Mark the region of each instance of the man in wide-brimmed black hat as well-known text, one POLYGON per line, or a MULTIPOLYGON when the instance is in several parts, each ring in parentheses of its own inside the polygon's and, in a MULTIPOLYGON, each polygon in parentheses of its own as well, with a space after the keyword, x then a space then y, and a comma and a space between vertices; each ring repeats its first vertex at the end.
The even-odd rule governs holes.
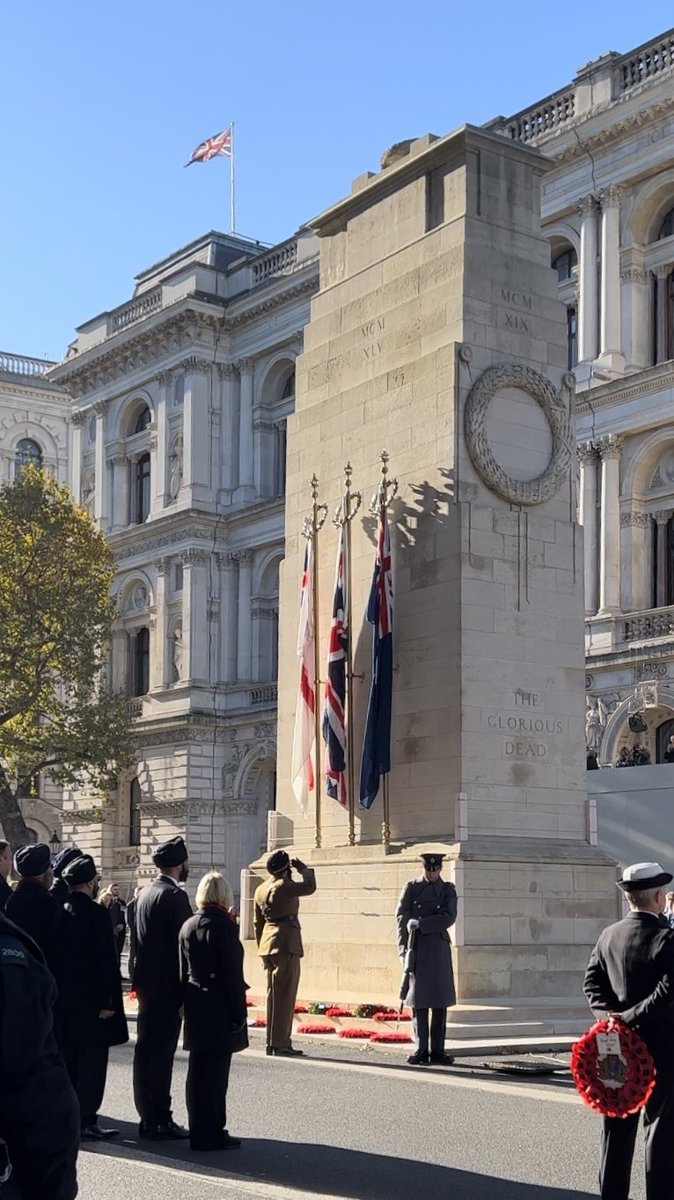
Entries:
MULTIPOLYGON (((630 910, 624 918, 603 931, 591 955, 584 981, 584 992, 597 1019, 611 1014, 638 1032, 648 1046, 656 1065, 656 1085, 645 1105, 645 1157, 648 1200, 670 1200, 674 1193, 674 1155, 671 1148, 674 1137, 674 933, 663 918, 666 888, 674 877, 654 861, 627 866, 617 884, 627 897, 630 910)), ((623 1118, 604 1118, 600 1170, 601 1200, 628 1200, 632 1161, 639 1118, 639 1112, 623 1118)))

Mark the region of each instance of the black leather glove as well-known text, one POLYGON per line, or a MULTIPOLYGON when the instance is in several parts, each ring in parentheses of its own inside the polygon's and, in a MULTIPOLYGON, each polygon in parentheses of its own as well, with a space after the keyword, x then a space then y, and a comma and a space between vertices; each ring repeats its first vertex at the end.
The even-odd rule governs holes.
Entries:
POLYGON ((305 864, 297 858, 293 858, 295 859, 291 859, 291 866, 297 870, 301 872, 307 869, 305 864))

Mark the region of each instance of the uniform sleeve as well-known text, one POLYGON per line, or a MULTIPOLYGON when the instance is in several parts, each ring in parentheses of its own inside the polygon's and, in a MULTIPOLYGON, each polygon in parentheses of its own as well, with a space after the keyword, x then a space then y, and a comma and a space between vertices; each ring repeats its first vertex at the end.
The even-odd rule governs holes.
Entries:
POLYGON ((599 1018, 608 1011, 616 1011, 619 1006, 619 1001, 610 984, 608 976, 603 960, 600 943, 597 943, 591 955, 586 971, 583 986, 583 990, 592 1011, 599 1018))
POLYGON ((412 883, 407 883, 403 889, 398 904, 396 911, 397 931, 397 943, 399 956, 403 956, 406 952, 408 940, 407 922, 412 916, 412 883))
POLYGON ((442 903, 438 912, 421 918, 419 930, 420 935, 437 933, 450 928, 455 923, 457 914, 457 894, 454 885, 450 883, 445 883, 442 903))
POLYGON ((254 925, 256 942, 259 947, 265 923, 265 919, 262 910, 258 893, 256 890, 254 901, 254 925))
POLYGON ((284 880, 284 892, 292 896, 306 896, 315 893, 316 889, 316 884, 315 871, 311 868, 307 867, 303 867, 300 872, 302 876, 302 881, 300 882, 290 879, 284 880))
POLYGON ((627 1025, 647 1026, 653 1022, 670 1015, 674 1006, 674 938, 668 936, 663 952, 659 957, 662 961, 662 975, 656 987, 651 994, 637 1004, 621 1012, 621 1017, 627 1025))

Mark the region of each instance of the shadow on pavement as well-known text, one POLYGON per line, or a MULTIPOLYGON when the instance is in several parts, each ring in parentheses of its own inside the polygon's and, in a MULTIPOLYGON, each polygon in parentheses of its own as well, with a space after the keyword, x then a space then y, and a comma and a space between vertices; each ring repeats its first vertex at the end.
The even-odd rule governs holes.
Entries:
POLYGON ((245 1139, 241 1149, 206 1154, 191 1151, 186 1142, 154 1143, 137 1140, 135 1124, 119 1123, 120 1134, 114 1143, 114 1154, 133 1159, 137 1150, 152 1154, 159 1164, 166 1157, 175 1171, 205 1168, 248 1178, 262 1184, 306 1190, 309 1195, 316 1193, 363 1200, 409 1200, 410 1196, 426 1191, 457 1200, 594 1200, 596 1194, 543 1185, 516 1182, 402 1157, 396 1158, 326 1145, 299 1142, 288 1143, 256 1138, 245 1139))

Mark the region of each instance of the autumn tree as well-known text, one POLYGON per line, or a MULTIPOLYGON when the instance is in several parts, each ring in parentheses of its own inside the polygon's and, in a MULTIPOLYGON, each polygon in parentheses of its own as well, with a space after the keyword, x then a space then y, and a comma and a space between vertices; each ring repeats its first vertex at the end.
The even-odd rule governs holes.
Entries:
POLYGON ((0 821, 6 838, 16 847, 30 840, 18 800, 39 772, 61 785, 105 790, 114 786, 118 771, 130 763, 133 751, 128 697, 111 692, 104 677, 115 607, 110 590, 115 573, 112 553, 86 511, 74 502, 68 489, 54 481, 48 473, 27 465, 15 481, 0 488, 0 821))

